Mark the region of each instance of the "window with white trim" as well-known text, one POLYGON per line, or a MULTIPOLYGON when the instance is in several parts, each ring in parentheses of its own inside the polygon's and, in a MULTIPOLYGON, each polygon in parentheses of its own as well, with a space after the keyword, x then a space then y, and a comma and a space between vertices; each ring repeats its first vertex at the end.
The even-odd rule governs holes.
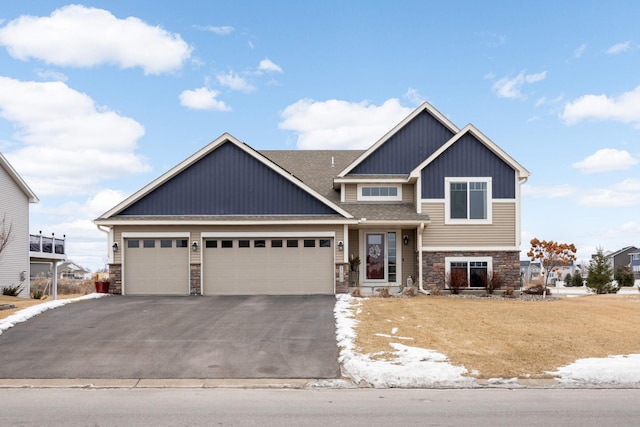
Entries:
POLYGON ((636 265, 632 266, 632 271, 635 273, 640 273, 640 265, 636 265))
MULTIPOLYGON (((463 280, 466 285, 462 287, 477 288, 484 288, 488 277, 492 269, 492 257, 447 257, 445 260, 445 269, 447 280, 463 280)), ((449 283, 445 284, 449 287, 449 283)))
POLYGON ((464 223, 471 223, 490 224, 492 217, 492 199, 491 178, 445 178, 445 223, 449 224, 464 223))
POLYGON ((376 186, 372 185, 358 185, 358 201, 402 201, 401 186, 379 185, 376 186))

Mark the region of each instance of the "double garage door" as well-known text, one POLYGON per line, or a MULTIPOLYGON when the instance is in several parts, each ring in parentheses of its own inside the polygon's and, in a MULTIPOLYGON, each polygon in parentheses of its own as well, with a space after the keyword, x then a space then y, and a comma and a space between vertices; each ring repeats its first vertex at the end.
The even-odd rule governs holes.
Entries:
MULTIPOLYGON (((201 243, 202 294, 207 295, 279 295, 334 294, 334 239, 330 237, 310 237, 241 237, 206 238, 201 243)), ((127 239, 125 243, 124 280, 124 294, 129 295, 188 295, 190 278, 189 257, 195 255, 190 250, 188 241, 183 239, 127 239)))

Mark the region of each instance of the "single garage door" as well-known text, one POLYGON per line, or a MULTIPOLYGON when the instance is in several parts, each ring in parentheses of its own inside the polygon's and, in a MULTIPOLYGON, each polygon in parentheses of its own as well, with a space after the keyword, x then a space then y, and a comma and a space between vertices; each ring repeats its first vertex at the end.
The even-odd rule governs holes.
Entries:
POLYGON ((128 295, 189 295, 189 255, 188 240, 184 239, 125 239, 125 253, 123 294, 128 295))
POLYGON ((277 238, 238 238, 208 239, 204 241, 203 256, 203 295, 285 295, 334 294, 334 238, 319 238, 307 237, 293 238, 289 237, 277 238))

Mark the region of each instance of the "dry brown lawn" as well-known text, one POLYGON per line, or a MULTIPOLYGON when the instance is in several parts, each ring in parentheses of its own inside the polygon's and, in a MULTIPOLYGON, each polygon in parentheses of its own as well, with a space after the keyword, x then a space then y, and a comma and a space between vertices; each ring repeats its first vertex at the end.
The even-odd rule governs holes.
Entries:
POLYGON ((549 378, 547 373, 582 358, 635 354, 640 354, 640 295, 594 295, 548 301, 533 301, 486 299, 462 299, 422 295, 414 298, 373 298, 362 300, 361 311, 355 316, 358 320, 356 345, 361 352, 368 354, 382 352, 388 359, 393 357, 393 349, 388 343, 399 343, 409 346, 435 350, 446 355, 454 365, 462 365, 479 378, 549 378), (374 334, 393 335, 397 338, 380 337, 374 334), (408 340, 396 337, 413 338, 408 340))

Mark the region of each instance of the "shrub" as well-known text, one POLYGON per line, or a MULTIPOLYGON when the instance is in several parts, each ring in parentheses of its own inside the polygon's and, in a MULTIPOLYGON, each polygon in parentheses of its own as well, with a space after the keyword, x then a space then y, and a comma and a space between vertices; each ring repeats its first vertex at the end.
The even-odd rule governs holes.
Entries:
POLYGON ((359 287, 356 288, 351 291, 351 296, 354 297, 361 298, 362 296, 361 291, 359 287))
MULTIPOLYGON (((441 288, 437 286, 430 286, 429 289, 429 294, 434 296, 438 296, 441 295, 441 288)), ((639 289, 640 291, 640 286, 639 289)))
POLYGON ((587 286, 590 291, 598 294, 615 293, 619 292, 619 287, 613 284, 611 280, 612 270, 606 258, 603 253, 602 249, 598 249, 597 254, 594 256, 588 269, 587 286))
POLYGON ((377 290, 378 294, 379 292, 380 297, 387 298, 391 297, 390 296, 390 293, 388 288, 382 288, 377 290))
POLYGON ((630 267, 627 266, 623 267, 619 267, 616 271, 614 277, 620 287, 632 287, 635 281, 633 272, 631 271, 630 267))
POLYGON ((513 298, 515 297, 514 292, 514 288, 512 287, 506 287, 504 290, 504 292, 503 297, 508 298, 513 298))
POLYGON ((32 287, 31 298, 36 299, 42 299, 43 295, 43 292, 36 286, 34 286, 32 287))
POLYGON ((571 286, 576 287, 582 287, 584 283, 584 280, 581 274, 579 273, 578 273, 573 276, 571 286))
POLYGON ((446 283, 452 294, 459 294, 459 289, 467 286, 467 280, 466 273, 461 270, 455 269, 447 273, 446 279, 446 283))
POLYGON ((492 294, 494 290, 497 290, 503 287, 505 282, 503 276, 497 271, 493 271, 486 276, 485 283, 485 287, 487 294, 492 294))
POLYGON ((405 290, 401 293, 405 296, 411 297, 415 297, 417 294, 417 289, 414 287, 410 287, 405 289, 403 289, 405 290))
POLYGON ((526 294, 533 295, 551 295, 551 290, 547 287, 541 284, 536 284, 528 288, 524 289, 524 293, 526 294))
POLYGON ((564 278, 565 287, 572 287, 573 285, 572 280, 573 282, 573 276, 569 272, 564 278))
POLYGON ((2 294, 6 296, 12 296, 17 297, 24 288, 23 286, 19 285, 10 285, 3 287, 3 289, 2 294))

